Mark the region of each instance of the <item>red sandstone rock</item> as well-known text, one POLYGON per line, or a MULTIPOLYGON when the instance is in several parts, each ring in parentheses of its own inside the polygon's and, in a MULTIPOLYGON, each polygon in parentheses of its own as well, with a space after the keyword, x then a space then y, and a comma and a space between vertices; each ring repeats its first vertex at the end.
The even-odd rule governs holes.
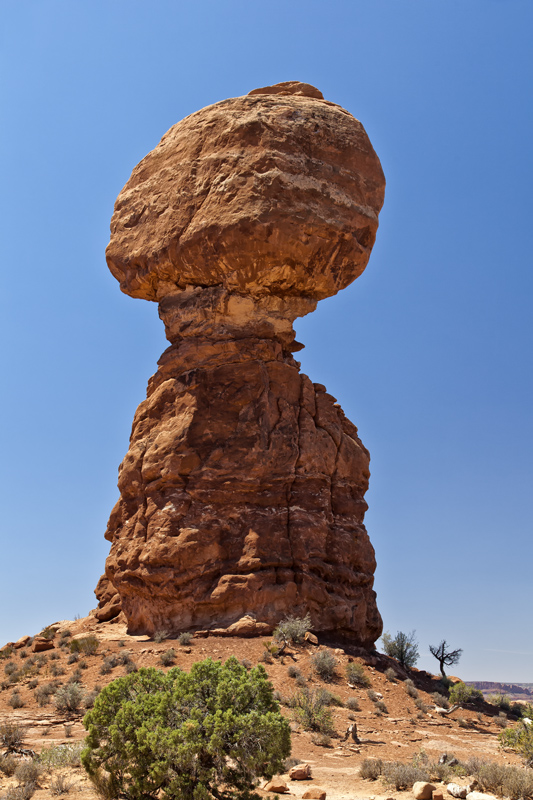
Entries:
POLYGON ((117 200, 107 255, 109 267, 127 294, 157 300, 170 344, 134 418, 130 446, 119 472, 120 499, 112 512, 106 535, 112 544, 104 577, 97 586, 97 619, 110 619, 122 607, 131 633, 152 633, 159 629, 209 629, 215 634, 269 632, 284 615, 310 613, 315 631, 334 631, 369 646, 382 633, 372 588, 375 559, 363 522, 370 456, 334 398, 303 374, 290 353, 302 347, 294 342, 293 320, 315 308, 316 300, 335 293, 363 272, 373 244, 385 185, 381 167, 361 124, 342 108, 324 100, 315 88, 292 81, 219 103, 190 116, 173 127, 137 167, 117 200))
POLYGON ((32 648, 32 652, 37 653, 53 649, 55 648, 53 641, 44 637, 38 636, 33 638, 32 648))
POLYGON ((307 762, 293 766, 289 771, 289 776, 290 780, 306 780, 311 779, 312 775, 310 766, 307 762))

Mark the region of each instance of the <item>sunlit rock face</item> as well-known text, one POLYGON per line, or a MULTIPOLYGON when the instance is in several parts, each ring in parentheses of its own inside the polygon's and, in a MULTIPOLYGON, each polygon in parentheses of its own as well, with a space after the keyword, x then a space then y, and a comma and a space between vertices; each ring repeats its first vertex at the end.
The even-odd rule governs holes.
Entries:
POLYGON ((116 201, 107 256, 109 268, 127 295, 157 301, 170 347, 165 351, 134 419, 129 450, 119 470, 120 499, 113 510, 106 534, 112 546, 98 590, 98 619, 110 619, 122 609, 131 632, 152 633, 157 630, 227 629, 248 614, 256 620, 254 633, 267 633, 285 614, 311 614, 314 631, 336 633, 369 647, 382 630, 373 590, 374 552, 363 524, 370 458, 355 429, 326 389, 301 373, 292 353, 302 348, 294 339, 293 321, 315 309, 317 301, 349 285, 365 269, 375 238, 385 187, 380 163, 360 122, 308 84, 288 82, 215 104, 185 118, 166 133, 159 145, 140 162, 116 201))

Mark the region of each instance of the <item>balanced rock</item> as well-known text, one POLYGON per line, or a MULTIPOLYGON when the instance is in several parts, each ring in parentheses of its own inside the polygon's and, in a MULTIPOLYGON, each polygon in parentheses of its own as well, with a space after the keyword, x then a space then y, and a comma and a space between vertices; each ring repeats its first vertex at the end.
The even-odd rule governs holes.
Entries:
POLYGON ((374 552, 363 523, 370 457, 353 425, 327 390, 301 373, 292 353, 300 349, 292 326, 295 318, 313 311, 317 302, 347 286, 365 269, 374 241, 385 188, 380 163, 360 122, 305 83, 289 82, 218 103, 189 116, 169 130, 156 148, 140 162, 116 201, 107 253, 108 266, 126 294, 158 302, 169 345, 134 417, 130 446, 119 472, 120 498, 111 515, 106 535, 112 546, 97 592, 99 620, 110 619, 123 610, 130 633, 152 633, 158 630, 228 630, 240 620, 243 633, 270 631, 284 615, 310 613, 314 631, 334 631, 368 647, 379 637, 382 627, 373 592, 374 552))

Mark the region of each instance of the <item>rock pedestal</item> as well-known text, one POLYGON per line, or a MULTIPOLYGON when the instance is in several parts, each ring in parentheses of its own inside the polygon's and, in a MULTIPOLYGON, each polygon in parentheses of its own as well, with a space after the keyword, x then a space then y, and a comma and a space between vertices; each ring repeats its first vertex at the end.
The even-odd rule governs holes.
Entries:
POLYGON ((112 548, 97 590, 99 619, 109 619, 123 609, 131 633, 228 627, 247 614, 256 619, 258 632, 270 631, 284 615, 310 613, 315 631, 335 632, 367 646, 382 633, 373 590, 374 552, 363 524, 370 458, 351 423, 326 389, 299 372, 292 322, 315 308, 317 300, 347 286, 366 266, 377 228, 377 215, 383 200, 384 181, 379 162, 360 123, 339 106, 325 102, 315 88, 292 82, 213 105, 177 123, 135 170, 116 203, 108 255, 109 267, 127 294, 157 301, 170 344, 148 386, 147 398, 135 413, 129 449, 119 473, 120 499, 113 510, 106 534, 112 548))

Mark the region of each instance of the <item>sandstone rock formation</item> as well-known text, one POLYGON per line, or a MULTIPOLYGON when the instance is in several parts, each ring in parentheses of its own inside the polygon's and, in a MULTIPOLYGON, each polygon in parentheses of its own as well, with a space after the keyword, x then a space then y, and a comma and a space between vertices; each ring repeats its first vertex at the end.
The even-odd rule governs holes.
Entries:
POLYGON ((302 374, 291 353, 302 348, 294 339, 293 320, 314 310, 317 301, 346 287, 365 269, 375 237, 384 191, 383 171, 361 124, 342 108, 325 100, 316 88, 290 81, 221 102, 190 115, 167 132, 157 147, 140 162, 116 201, 107 253, 108 266, 127 295, 157 301, 170 345, 149 382, 147 396, 135 414, 129 450, 119 472, 120 498, 111 515, 106 536, 113 544, 97 589, 99 619, 111 619, 122 607, 131 632, 226 628, 248 615, 256 620, 258 633, 270 630, 286 613, 311 614, 314 631, 333 631, 368 646, 382 633, 373 590, 374 553, 363 524, 370 458, 351 423, 326 389, 302 374))

